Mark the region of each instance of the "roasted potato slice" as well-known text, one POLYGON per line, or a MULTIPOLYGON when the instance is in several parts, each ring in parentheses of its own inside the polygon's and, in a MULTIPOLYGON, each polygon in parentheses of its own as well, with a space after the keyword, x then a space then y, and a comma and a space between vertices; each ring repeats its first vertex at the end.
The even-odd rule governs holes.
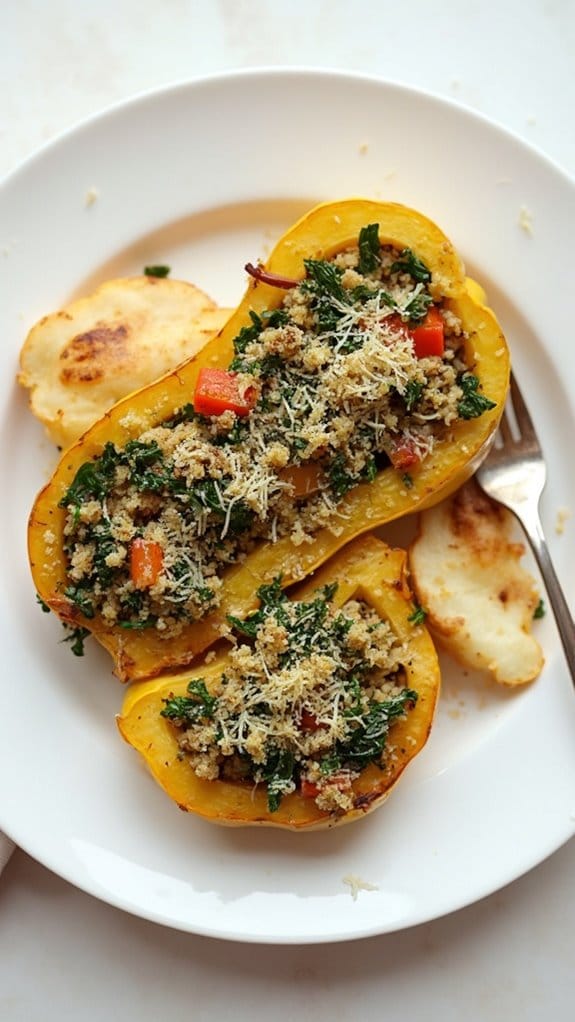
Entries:
POLYGON ((516 542, 513 533, 514 520, 511 513, 485 496, 474 482, 470 482, 441 504, 420 513, 419 534, 409 551, 412 584, 419 603, 427 612, 426 623, 434 638, 465 666, 487 670, 497 682, 511 686, 520 685, 534 680, 541 671, 544 661, 541 648, 531 633, 532 618, 540 600, 535 581, 519 562, 525 551, 523 544, 516 542))
POLYGON ((49 436, 59 447, 66 448, 121 398, 153 381, 196 353, 223 325, 229 316, 229 310, 219 308, 202 290, 187 282, 149 276, 117 279, 104 283, 93 294, 75 301, 59 311, 42 318, 30 331, 21 352, 19 382, 30 391, 29 399, 32 412, 46 427, 49 436))

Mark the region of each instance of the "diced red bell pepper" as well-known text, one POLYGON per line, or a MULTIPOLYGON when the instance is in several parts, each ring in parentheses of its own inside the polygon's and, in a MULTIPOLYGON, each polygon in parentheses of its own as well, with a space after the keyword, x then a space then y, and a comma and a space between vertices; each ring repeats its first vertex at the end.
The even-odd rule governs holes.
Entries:
POLYGON ((216 416, 230 410, 240 417, 249 415, 255 403, 255 392, 249 388, 244 394, 240 394, 236 374, 222 369, 205 367, 200 370, 197 380, 194 395, 194 408, 196 412, 208 416, 216 416))
POLYGON ((428 310, 425 320, 419 325, 408 330, 413 341, 416 357, 421 358, 435 356, 441 356, 444 352, 444 321, 438 308, 432 305, 428 310))
POLYGON ((419 463, 420 459, 420 455, 412 444, 407 440, 389 449, 387 453, 394 468, 401 471, 408 469, 419 463))
POLYGON ((154 585, 163 568, 163 549, 157 542, 141 538, 135 538, 130 545, 130 576, 132 581, 137 589, 146 589, 154 585))
POLYGON ((317 784, 302 777, 300 784, 300 791, 303 798, 315 798, 319 793, 319 788, 317 784))
POLYGON ((313 713, 304 708, 301 713, 300 722, 300 727, 303 732, 314 732, 323 728, 324 727, 317 719, 313 713))

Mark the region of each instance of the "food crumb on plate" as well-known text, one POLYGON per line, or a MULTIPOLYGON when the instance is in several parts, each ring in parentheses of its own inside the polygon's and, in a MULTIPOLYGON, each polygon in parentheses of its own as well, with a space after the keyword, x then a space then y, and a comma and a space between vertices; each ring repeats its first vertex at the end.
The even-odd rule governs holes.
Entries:
POLYGON ((366 881, 354 874, 348 874, 341 879, 343 883, 349 886, 351 895, 354 901, 357 901, 359 891, 375 891, 379 890, 379 887, 366 881))
POLYGON ((533 236, 533 216, 526 206, 521 206, 518 219, 519 227, 529 236, 533 236))
POLYGON ((557 511, 555 527, 555 531, 557 535, 562 535, 565 531, 565 527, 567 520, 571 517, 572 513, 570 509, 566 507, 560 507, 557 511))
POLYGON ((99 196, 99 192, 98 189, 92 186, 87 190, 85 197, 85 203, 86 207, 91 207, 97 200, 99 196))

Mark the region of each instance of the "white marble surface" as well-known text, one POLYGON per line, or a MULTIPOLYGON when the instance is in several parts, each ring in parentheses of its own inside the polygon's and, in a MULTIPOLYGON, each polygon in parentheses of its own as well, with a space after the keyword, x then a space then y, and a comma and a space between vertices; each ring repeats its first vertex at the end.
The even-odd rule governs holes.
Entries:
MULTIPOLYGON (((164 929, 124 914, 79 892, 17 850, 0 880, 0 1018, 6 1022, 94 1021, 122 1013, 126 1019, 218 1020, 233 1014, 238 1019, 367 1020, 390 1017, 396 1012, 413 1019, 537 1021, 548 1015, 558 1022, 572 1018, 572 979, 575 956, 575 842, 571 842, 531 873, 477 905, 416 929, 352 944, 286 949, 225 944, 164 929)), ((142 90, 205 73, 246 66, 295 64, 360 70, 428 89, 488 115, 542 150, 572 175, 575 171, 573 111, 575 96, 575 4, 570 0, 483 1, 369 0, 293 0, 288 4, 263 0, 75 0, 4 0, 0 4, 0 175, 7 173, 41 143, 99 109, 142 90)))

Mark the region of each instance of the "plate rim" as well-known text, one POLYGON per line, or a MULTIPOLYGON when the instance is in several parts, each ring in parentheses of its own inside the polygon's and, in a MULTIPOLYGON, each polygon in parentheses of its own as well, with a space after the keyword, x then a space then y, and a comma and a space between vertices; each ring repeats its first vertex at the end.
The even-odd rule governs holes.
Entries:
POLYGON ((279 77, 296 78, 302 75, 319 79, 328 78, 380 85, 419 99, 423 98, 459 112, 510 139, 537 158, 562 177, 571 185, 575 184, 575 179, 561 163, 550 156, 534 142, 523 137, 516 130, 509 128, 496 118, 491 117, 453 97, 445 96, 431 89, 417 87, 398 79, 390 78, 372 73, 302 64, 270 65, 261 64, 253 67, 233 68, 177 79, 158 86, 140 90, 97 109, 86 116, 75 120, 70 125, 39 145, 0 178, 0 190, 10 184, 12 177, 18 176, 37 160, 67 141, 69 136, 76 135, 107 119, 146 102, 153 98, 177 92, 236 79, 267 77, 279 77))

